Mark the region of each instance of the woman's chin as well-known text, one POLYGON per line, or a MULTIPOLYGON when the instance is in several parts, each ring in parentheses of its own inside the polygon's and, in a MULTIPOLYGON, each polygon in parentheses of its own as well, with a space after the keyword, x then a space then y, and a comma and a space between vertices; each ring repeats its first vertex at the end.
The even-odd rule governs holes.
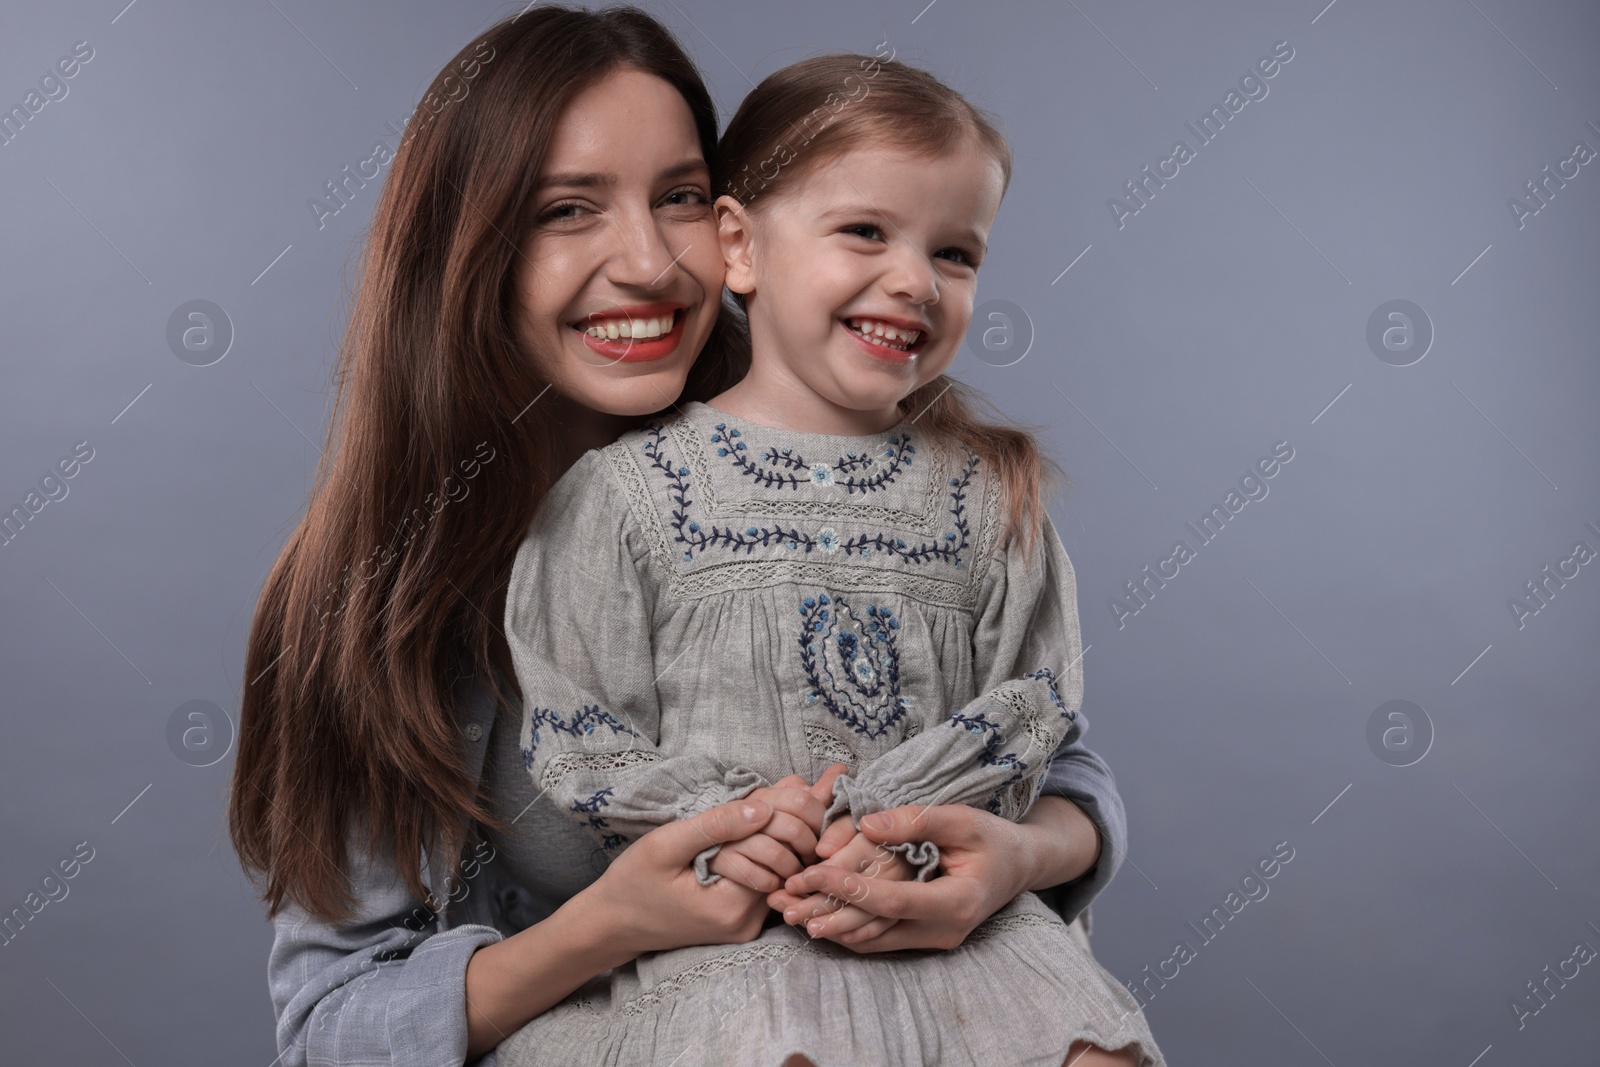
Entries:
POLYGON ((664 367, 644 373, 606 375, 602 381, 587 384, 581 395, 569 395, 572 400, 600 414, 621 417, 638 417, 652 414, 672 406, 684 391, 689 368, 685 367, 664 367))

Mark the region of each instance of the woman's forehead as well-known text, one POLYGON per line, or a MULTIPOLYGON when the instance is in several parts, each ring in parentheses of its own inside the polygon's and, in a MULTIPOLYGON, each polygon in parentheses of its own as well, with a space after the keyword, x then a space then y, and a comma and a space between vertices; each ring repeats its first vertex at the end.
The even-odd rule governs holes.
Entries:
POLYGON ((545 171, 553 173, 570 169, 593 170, 597 162, 604 161, 611 172, 630 160, 648 160, 650 170, 659 170, 665 157, 671 157, 666 166, 692 159, 704 160, 695 120, 685 99, 672 84, 654 75, 628 68, 613 71, 575 96, 559 117, 547 153, 545 171))

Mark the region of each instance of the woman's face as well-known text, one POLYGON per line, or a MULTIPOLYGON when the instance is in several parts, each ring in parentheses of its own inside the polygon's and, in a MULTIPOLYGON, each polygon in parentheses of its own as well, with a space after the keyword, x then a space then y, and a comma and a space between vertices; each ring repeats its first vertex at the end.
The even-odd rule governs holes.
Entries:
POLYGON ((639 415, 661 410, 677 400, 690 369, 713 328, 720 305, 724 269, 711 202, 709 174, 689 106, 669 82, 634 69, 617 70, 575 97, 558 122, 534 197, 517 270, 519 341, 558 393, 583 407, 613 415, 639 415))

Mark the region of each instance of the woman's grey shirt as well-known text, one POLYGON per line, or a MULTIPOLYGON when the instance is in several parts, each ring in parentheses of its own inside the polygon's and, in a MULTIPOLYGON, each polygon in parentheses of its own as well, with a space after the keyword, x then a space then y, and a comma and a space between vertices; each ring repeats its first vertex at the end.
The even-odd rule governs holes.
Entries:
MULTIPOLYGON (((435 902, 450 900, 448 912, 439 915, 407 891, 392 857, 365 854, 363 827, 353 826, 349 834, 350 884, 360 911, 343 924, 326 923, 287 901, 273 921, 275 937, 268 968, 282 1067, 341 1064, 423 1065, 466 1064, 465 969, 472 953, 544 919, 599 876, 609 861, 581 827, 535 791, 522 763, 517 733, 522 708, 495 705, 488 687, 470 675, 462 677, 454 694, 465 764, 474 781, 488 774, 494 813, 516 829, 509 837, 489 834, 461 857, 416 856, 435 902)), ((1127 848, 1124 808, 1108 765, 1084 745, 1081 729, 1052 758, 1041 792, 1072 799, 1098 828, 1103 843, 1097 865, 1079 879, 1038 893, 1069 922, 1079 917, 1090 930, 1090 901, 1113 877, 1127 848)), ((493 1067, 492 1052, 473 1063, 493 1067)))

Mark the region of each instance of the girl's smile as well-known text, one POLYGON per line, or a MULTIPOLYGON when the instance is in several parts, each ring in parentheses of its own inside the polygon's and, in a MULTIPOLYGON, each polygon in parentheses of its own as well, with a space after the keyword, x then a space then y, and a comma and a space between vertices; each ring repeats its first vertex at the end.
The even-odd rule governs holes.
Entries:
POLYGON ((949 368, 970 322, 978 269, 1004 188, 1003 166, 969 136, 933 156, 878 142, 849 148, 830 159, 813 160, 785 186, 755 199, 748 207, 725 195, 716 202, 728 288, 745 296, 754 351, 748 377, 712 401, 717 408, 773 424, 816 432, 849 435, 876 433, 900 421, 899 401, 949 368))
POLYGON ((844 327, 869 355, 893 363, 912 363, 932 332, 926 325, 883 316, 853 316, 839 320, 844 327))

